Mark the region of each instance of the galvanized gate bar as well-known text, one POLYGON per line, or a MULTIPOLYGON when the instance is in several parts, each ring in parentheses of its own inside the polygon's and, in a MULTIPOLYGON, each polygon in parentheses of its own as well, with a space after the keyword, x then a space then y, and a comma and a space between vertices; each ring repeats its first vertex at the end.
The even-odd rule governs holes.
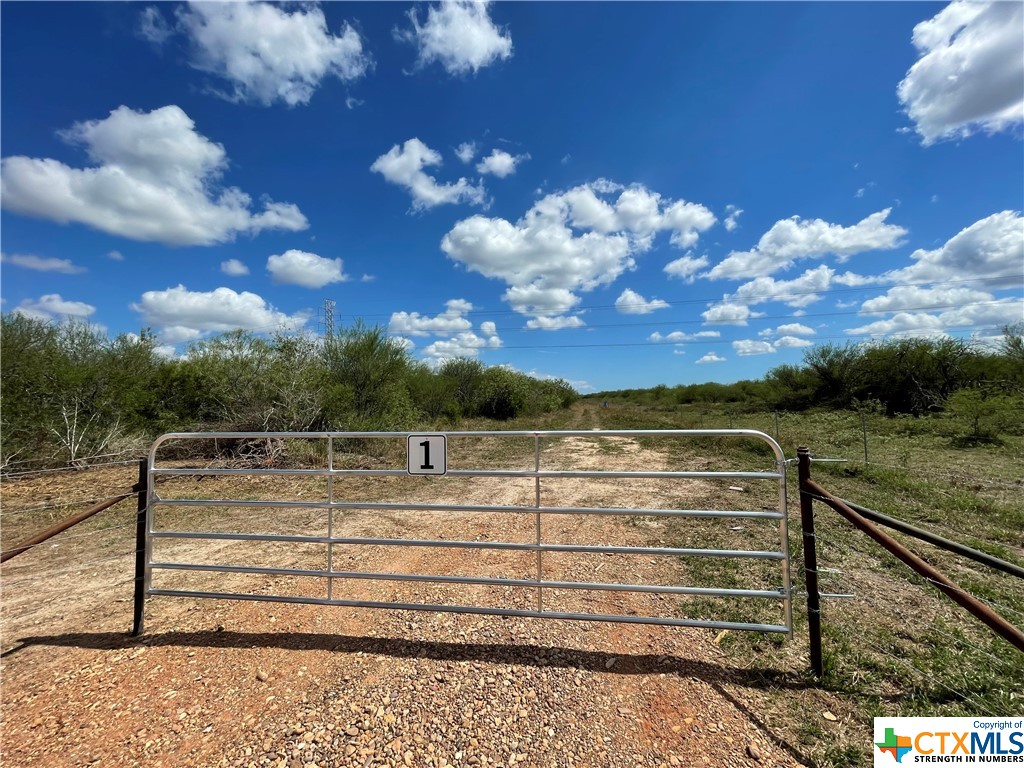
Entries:
POLYGON ((342 509, 443 512, 536 512, 552 514, 615 515, 693 517, 715 517, 769 519, 780 519, 783 515, 778 512, 734 510, 677 510, 630 508, 556 507, 545 507, 502 505, 447 505, 404 503, 344 502, 300 502, 296 501, 176 499, 159 497, 160 503, 176 506, 209 506, 342 509))
MULTIPOLYGON (((451 438, 512 437, 535 438, 588 437, 672 437, 677 436, 696 437, 752 437, 776 443, 769 435, 758 430, 738 428, 734 429, 635 429, 515 430, 446 431, 434 433, 451 438)), ((270 439, 359 439, 404 438, 421 433, 407 431, 385 432, 358 431, 256 432, 229 431, 211 432, 180 432, 166 433, 158 437, 151 450, 170 440, 179 439, 208 439, 212 440, 231 439, 265 440, 270 439)))
MULTIPOLYGON (((703 472, 699 471, 649 471, 557 470, 449 470, 445 476, 464 477, 558 478, 591 478, 706 479, 779 479, 784 476, 778 472, 740 471, 703 472)), ((407 470, 346 469, 340 470, 316 469, 257 469, 247 470, 210 468, 199 471, 191 469, 159 468, 152 471, 157 475, 231 475, 244 474, 258 476, 281 476, 290 475, 327 477, 331 475, 364 476, 408 476, 407 470)))
POLYGON ((336 440, 407 439, 411 433, 334 432, 302 433, 174 433, 160 437, 152 446, 147 463, 151 489, 157 476, 282 476, 327 478, 327 501, 199 499, 163 498, 153 489, 146 508, 145 595, 230 599, 526 617, 551 618, 792 633, 792 610, 786 510, 785 459, 777 442, 762 432, 751 430, 568 430, 560 431, 499 431, 439 433, 448 438, 526 438, 534 440, 534 469, 449 469, 448 477, 534 478, 534 505, 431 504, 335 501, 335 479, 362 476, 405 477, 406 471, 390 469, 336 469, 334 462, 336 440), (775 471, 692 471, 542 470, 541 438, 646 437, 747 437, 765 441, 775 456, 775 471), (644 516, 669 518, 778 519, 781 546, 778 551, 544 543, 542 522, 545 514, 644 516), (778 482, 780 507, 776 511, 655 509, 622 507, 543 506, 542 480, 547 478, 696 479, 728 479, 778 482), (780 561, 783 586, 776 590, 544 580, 544 552, 589 553, 655 556, 741 558, 780 561), (335 510, 395 511, 505 513, 532 512, 535 517, 535 542, 513 542, 371 538, 335 536, 335 510), (544 610, 544 589, 663 594, 780 600, 785 622, 776 624, 613 614, 595 614, 544 610), (536 575, 529 579, 334 570, 334 545, 458 548, 463 549, 536 552, 536 575), (196 439, 318 439, 327 441, 327 468, 312 469, 157 467, 156 450, 167 441, 196 439), (323 509, 326 513, 327 536, 154 530, 154 509, 160 505, 169 506, 323 509), (195 563, 153 562, 153 540, 177 539, 325 544, 327 564, 326 570, 195 563), (530 588, 536 588, 537 610, 343 599, 334 598, 334 579, 341 579, 530 588), (326 580, 326 598, 152 588, 153 570, 316 578, 326 580))
MULTIPOLYGON (((285 541, 299 543, 345 544, 351 545, 428 547, 553 552, 577 552, 584 553, 696 556, 766 559, 782 560, 785 556, 785 552, 746 550, 721 550, 655 547, 642 547, 560 544, 549 544, 448 540, 431 540, 304 536, 273 534, 242 534, 193 532, 189 531, 160 531, 151 533, 154 538, 172 538, 210 540, 249 541, 285 541)), ((150 567, 159 567, 155 562, 150 567)))
POLYGON ((431 583, 522 587, 538 586, 547 588, 648 593, 664 593, 709 596, 780 599, 782 593, 777 590, 756 590, 721 588, 684 587, 679 586, 553 581, 539 581, 535 579, 510 579, 490 577, 475 577, 324 570, 203 564, 153 563, 154 569, 238 573, 303 577, 340 578, 391 581, 407 581, 431 583))
POLYGON ((348 600, 330 600, 314 598, 215 592, 160 589, 151 589, 148 594, 154 596, 189 597, 298 604, 326 605, 337 606, 484 615, 640 624, 648 624, 670 626, 790 634, 791 628, 784 626, 767 624, 637 616, 523 610, 519 609, 496 609, 471 606, 435 606, 418 603, 348 600))

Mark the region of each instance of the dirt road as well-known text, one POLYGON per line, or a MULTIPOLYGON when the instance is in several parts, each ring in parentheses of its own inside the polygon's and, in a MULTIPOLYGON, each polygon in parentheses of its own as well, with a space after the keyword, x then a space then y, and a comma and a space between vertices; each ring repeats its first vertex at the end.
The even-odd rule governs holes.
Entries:
MULTIPOLYGON (((117 554, 132 545, 131 528, 110 531, 99 551, 56 541, 63 564, 79 556, 110 556, 88 569, 47 577, 56 550, 41 548, 4 566, 2 746, 4 766, 320 766, 771 766, 799 764, 801 758, 763 713, 761 685, 800 685, 797 678, 738 668, 720 652, 712 630, 276 604, 153 598, 147 610, 147 634, 138 641, 129 637, 132 557, 117 554)), ((336 535, 529 541, 536 534, 531 514, 446 515, 442 537, 436 513, 351 514, 334 523, 336 535)), ((534 553, 378 548, 348 551, 339 545, 333 554, 335 570, 351 560, 358 570, 531 577, 534 553)), ((338 580, 335 596, 414 602, 457 602, 532 607, 534 590, 338 580)), ((622 483, 570 481, 557 484, 558 503, 658 507, 684 496, 698 501, 713 491, 700 479, 667 488, 661 479, 622 483)), ((667 559, 591 555, 549 558, 544 578, 680 584, 679 564, 667 559)), ((544 521, 546 541, 646 544, 666 543, 667 530, 656 522, 630 525, 618 517, 551 516, 544 521)), ((620 468, 664 468, 669 461, 663 452, 624 438, 613 444, 577 439, 551 445, 545 458, 567 468, 584 467, 610 453, 620 468)), ((674 616, 679 607, 664 596, 567 591, 546 596, 546 608, 674 616)), ((483 477, 462 485, 435 483, 426 491, 436 503, 532 504, 532 484, 483 477)), ((205 553, 215 561, 242 556, 280 566, 324 567, 323 553, 263 544, 205 553)), ((283 589, 274 578, 170 575, 168 582, 263 591, 283 589)), ((201 492, 218 499, 231 488, 241 499, 254 490, 224 478, 206 478, 201 492)), ((5 508, 38 492, 26 481, 5 486, 5 508)), ((308 595, 323 585, 299 579, 286 588, 308 595)), ((194 556, 196 552, 170 547, 167 556, 194 556)))

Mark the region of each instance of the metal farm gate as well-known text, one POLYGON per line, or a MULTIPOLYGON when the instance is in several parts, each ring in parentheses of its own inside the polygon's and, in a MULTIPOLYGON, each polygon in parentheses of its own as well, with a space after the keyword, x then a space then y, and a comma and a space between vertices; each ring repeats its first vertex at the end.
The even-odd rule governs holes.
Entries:
MULTIPOLYGON (((786 507, 786 462, 780 445, 768 435, 751 429, 724 430, 615 430, 446 432, 425 434, 348 432, 300 433, 173 433, 160 436, 149 451, 146 491, 140 507, 134 634, 142 634, 145 598, 156 596, 226 599, 666 625, 792 634, 791 580, 786 507), (562 440, 597 441, 671 438, 681 441, 755 439, 771 448, 773 469, 761 471, 712 471, 544 469, 542 443, 562 440), (557 554, 641 555, 647 558, 722 558, 777 562, 779 576, 772 589, 760 589, 545 579, 545 559, 557 554), (545 520, 564 515, 593 516, 724 520, 735 525, 772 520, 770 540, 757 539, 757 549, 711 549, 545 541, 545 520), (772 504, 751 509, 695 509, 544 505, 545 482, 571 478, 597 483, 610 479, 674 481, 711 480, 770 484, 772 504), (718 620, 608 612, 579 612, 545 608, 545 596, 562 594, 561 590, 729 598, 754 598, 779 604, 781 623, 718 620), (339 552, 354 546, 394 548, 436 548, 535 553, 535 564, 526 578, 498 578, 479 575, 379 572, 338 568, 339 552), (379 538, 337 534, 340 522, 359 510, 376 516, 490 514, 528 516, 534 522, 527 541, 495 541, 486 530, 475 541, 432 538, 379 538), (481 477, 514 479, 528 485, 525 504, 432 503, 413 500, 377 501, 342 499, 341 489, 369 482, 440 484, 481 477), (535 592, 535 604, 528 608, 344 598, 337 595, 347 580, 520 588, 535 592), (182 561, 154 557, 155 548, 189 550, 189 540, 217 547, 262 543, 265 555, 316 545, 321 567, 306 568, 182 561), (233 445, 307 445, 307 455, 323 462, 318 468, 277 468, 270 459, 247 461, 241 466, 201 466, 180 449, 184 440, 233 445), (236 476, 250 483, 314 483, 315 493, 308 490, 266 498, 203 498, 202 479, 212 476, 236 476), (181 572, 262 576, 260 588, 245 592, 204 588, 154 588, 153 575, 181 572), (517 457, 526 468, 476 468, 460 465, 467 457, 449 448, 471 439, 486 439, 501 447, 506 441, 525 440, 517 457), (322 534, 243 532, 238 528, 273 522, 275 510, 303 511, 324 526, 322 534), (353 444, 364 448, 380 441, 392 441, 389 457, 354 466, 342 459, 353 444), (282 576, 300 577, 322 583, 319 593, 284 594, 276 588, 282 576), (175 530, 157 525, 161 511, 171 507, 179 509, 175 530), (228 530, 194 530, 226 518, 228 530), (185 489, 165 497, 161 490, 185 489), (159 449, 170 456, 158 462, 159 449)), ((735 493, 728 498, 738 498, 753 498, 754 494, 735 493)))

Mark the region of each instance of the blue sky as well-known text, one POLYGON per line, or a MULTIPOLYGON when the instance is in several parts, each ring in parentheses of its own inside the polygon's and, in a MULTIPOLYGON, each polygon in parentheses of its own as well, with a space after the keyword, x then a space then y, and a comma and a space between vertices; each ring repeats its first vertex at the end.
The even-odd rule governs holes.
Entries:
POLYGON ((186 354, 188 343, 227 328, 320 330, 324 299, 334 300, 337 327, 359 319, 386 326, 424 361, 462 355, 576 382, 584 391, 758 377, 777 364, 798 362, 808 345, 920 334, 988 338, 1024 316, 1024 144, 1024 7, 1021 3, 936 3, 599 3, 233 5, 2 4, 2 309, 47 319, 86 318, 114 335, 152 327, 166 355, 186 354))

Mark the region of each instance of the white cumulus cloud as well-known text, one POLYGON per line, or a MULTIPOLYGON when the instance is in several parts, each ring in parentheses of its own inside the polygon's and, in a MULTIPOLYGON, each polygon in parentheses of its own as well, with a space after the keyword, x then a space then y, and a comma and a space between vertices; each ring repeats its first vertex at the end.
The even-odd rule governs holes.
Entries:
POLYGON ((329 259, 313 253, 292 249, 280 255, 271 255, 267 261, 267 270, 271 275, 275 283, 298 285, 303 287, 317 289, 332 283, 348 281, 349 277, 343 272, 343 262, 341 258, 329 259))
POLYGON ((753 312, 747 304, 727 303, 721 303, 712 306, 701 314, 705 324, 710 325, 718 324, 729 325, 747 325, 748 320, 763 316, 763 313, 753 312))
POLYGON ((725 362, 726 358, 720 356, 714 352, 709 352, 695 361, 698 364, 707 364, 712 363, 725 362))
POLYGON ((477 173, 490 174, 500 178, 504 178, 514 173, 519 163, 530 158, 529 154, 518 155, 514 156, 500 149, 494 149, 489 155, 483 158, 476 166, 477 173))
POLYGON ((1024 122, 1024 33, 1024 4, 1017 2, 982 2, 955 0, 934 16, 914 27, 912 41, 920 56, 897 88, 900 100, 925 145, 945 139, 968 136, 981 130, 990 133, 1009 129, 1024 122))
POLYGON ((990 293, 970 288, 945 286, 935 287, 912 286, 895 286, 882 295, 864 301, 861 306, 861 314, 872 314, 892 312, 909 309, 925 309, 936 307, 962 306, 970 303, 990 301, 995 297, 990 293))
POLYGON ((822 265, 813 269, 808 270, 798 277, 791 280, 779 280, 769 277, 760 277, 739 286, 735 293, 726 295, 724 299, 741 301, 753 306, 768 301, 780 301, 791 307, 804 307, 821 299, 820 292, 827 290, 834 275, 834 270, 826 266, 822 265))
POLYGON ((459 178, 457 182, 442 184, 422 170, 426 167, 438 166, 442 164, 441 154, 416 138, 408 139, 402 146, 395 145, 385 154, 377 158, 371 166, 370 170, 381 174, 388 182, 406 188, 412 196, 414 210, 428 209, 438 205, 465 202, 473 204, 483 204, 487 201, 482 185, 474 186, 465 178, 459 178))
POLYGON ((667 308, 670 306, 666 301, 654 298, 648 301, 640 294, 632 290, 627 288, 622 293, 615 301, 615 306, 618 311, 623 314, 648 314, 657 310, 667 308))
POLYGON ((476 155, 477 149, 475 142, 464 142, 456 148, 455 153, 459 160, 467 164, 471 162, 476 155))
MULTIPOLYGON (((671 241, 683 247, 716 222, 711 211, 695 203, 667 200, 639 185, 627 188, 602 179, 564 192, 552 193, 542 198, 516 222, 477 215, 458 222, 442 239, 441 249, 456 262, 487 277, 503 280, 508 286, 503 298, 517 311, 539 320, 532 327, 551 327, 538 318, 562 314, 579 304, 581 294, 614 282, 621 274, 636 267, 635 256, 650 249, 656 232, 669 231, 671 241), (617 199, 605 199, 619 192, 617 199)), ((558 320, 559 327, 580 327, 582 320, 558 320)))
POLYGON ((734 231, 738 226, 738 218, 744 211, 736 206, 731 204, 726 206, 726 213, 727 215, 723 223, 726 230, 730 232, 734 231))
POLYGON ((707 273, 706 277, 713 279, 742 279, 767 275, 792 266, 796 261, 807 258, 818 258, 832 254, 841 262, 856 254, 867 251, 892 249, 898 246, 907 232, 903 227, 885 223, 892 209, 886 209, 870 215, 853 226, 846 227, 818 219, 804 220, 797 216, 779 221, 761 237, 757 246, 749 251, 734 251, 707 273))
POLYGON ((570 328, 579 328, 585 326, 585 322, 578 315, 560 316, 552 316, 542 315, 533 318, 527 321, 526 327, 531 329, 548 330, 560 330, 570 328))
POLYGON ((254 330, 295 330, 302 327, 308 321, 308 314, 300 313, 289 315, 279 311, 254 292, 237 292, 224 286, 208 292, 190 291, 182 285, 161 291, 147 291, 130 308, 140 313, 145 324, 160 329, 161 340, 173 344, 198 338, 207 333, 239 329, 254 330))
POLYGON ((888 335, 901 336, 934 335, 954 331, 963 332, 968 331, 977 332, 987 330, 992 333, 998 333, 1003 326, 1021 321, 1024 316, 1024 298, 1012 297, 981 303, 973 303, 938 313, 903 311, 895 313, 892 317, 845 330, 848 334, 882 336, 888 335))
MULTIPOLYGON (((348 24, 343 24, 336 35, 329 32, 323 11, 314 5, 303 5, 290 12, 278 4, 238 2, 195 2, 177 12, 178 26, 189 38, 191 45, 191 65, 197 69, 227 81, 231 90, 218 92, 227 99, 268 105, 280 101, 290 106, 308 103, 322 80, 331 76, 343 81, 353 81, 363 76, 372 63, 357 31, 348 24)), ((150 30, 149 39, 164 34, 161 28, 153 24, 152 7, 143 14, 143 27, 150 30)))
POLYGON ((766 341, 748 340, 737 340, 732 342, 732 346, 739 356, 750 356, 768 354, 773 354, 776 350, 774 345, 766 341))
POLYGON ((426 19, 421 25, 417 10, 412 8, 407 14, 413 28, 394 31, 398 39, 414 43, 418 49, 417 67, 422 67, 437 62, 452 75, 475 73, 499 60, 508 60, 512 55, 512 37, 493 23, 488 12, 488 2, 475 0, 447 0, 436 6, 428 6, 426 19))
MULTIPOLYGON (((474 305, 462 299, 452 299, 446 302, 446 311, 434 317, 421 315, 417 312, 394 312, 391 316, 388 329, 389 333, 422 336, 431 334, 446 335, 472 329, 472 322, 465 317, 465 313, 472 311, 474 305)), ((494 323, 483 323, 480 330, 489 336, 497 335, 494 323)))
POLYGON ((698 272, 708 266, 709 262, 707 256, 693 257, 691 253, 667 263, 663 271, 670 277, 678 278, 691 283, 698 272))
POLYGON ((86 268, 74 264, 68 259, 62 259, 54 257, 40 257, 35 255, 19 254, 8 255, 0 253, 1 262, 37 271, 64 274, 78 274, 86 272, 86 268))
POLYGON ((457 334, 453 337, 447 340, 436 341, 424 348, 422 353, 425 357, 440 360, 462 357, 476 357, 482 349, 498 349, 502 344, 502 340, 495 334, 484 338, 471 331, 466 331, 457 334))
POLYGON ((777 349, 782 348, 798 348, 812 346, 813 343, 809 340, 800 338, 796 336, 787 335, 781 337, 775 341, 773 346, 777 349))
POLYGON ((74 169, 57 160, 15 156, 3 158, 0 176, 0 197, 5 208, 13 212, 57 221, 82 223, 108 233, 137 240, 161 242, 170 245, 208 245, 232 240, 238 233, 255 234, 265 229, 303 230, 309 222, 294 204, 265 201, 260 213, 251 212, 251 197, 235 187, 221 187, 218 183, 228 164, 225 148, 198 133, 192 120, 179 107, 171 105, 146 113, 120 106, 104 119, 78 123, 61 134, 69 142, 83 146, 94 166, 74 169))
POLYGON ((237 259, 232 258, 221 262, 220 269, 222 273, 231 276, 241 276, 248 275, 250 271, 248 267, 244 263, 237 259))
POLYGON ((1018 212, 1003 211, 980 220, 960 231, 941 246, 932 250, 918 249, 911 254, 913 265, 881 274, 880 280, 913 284, 892 286, 883 294, 864 301, 860 308, 860 315, 892 314, 893 316, 845 330, 851 334, 878 336, 933 336, 947 333, 986 330, 996 332, 1003 325, 1021 321, 1024 311, 1020 298, 996 298, 992 290, 1011 289, 1019 291, 1024 263, 1024 222, 1018 212), (968 286, 954 284, 960 280, 972 283, 968 286))
POLYGON ((686 333, 682 331, 673 331, 664 335, 656 331, 648 337, 649 341, 656 343, 673 343, 680 344, 686 342, 720 337, 720 331, 702 331, 692 334, 686 333))
POLYGON ((963 229, 939 248, 933 250, 917 249, 910 256, 915 263, 906 268, 890 272, 882 276, 893 281, 924 282, 985 278, 987 286, 1008 288, 1021 286, 1021 274, 1024 269, 1024 220, 1019 213, 1007 210, 991 215, 963 229))
POLYGON ((815 331, 809 326, 799 323, 791 323, 777 326, 776 333, 784 335, 796 336, 803 335, 814 335, 815 331))
POLYGON ((64 317, 85 318, 91 316, 97 308, 84 302, 63 299, 60 294, 47 294, 42 296, 37 300, 25 299, 12 312, 34 319, 48 321, 64 317))

